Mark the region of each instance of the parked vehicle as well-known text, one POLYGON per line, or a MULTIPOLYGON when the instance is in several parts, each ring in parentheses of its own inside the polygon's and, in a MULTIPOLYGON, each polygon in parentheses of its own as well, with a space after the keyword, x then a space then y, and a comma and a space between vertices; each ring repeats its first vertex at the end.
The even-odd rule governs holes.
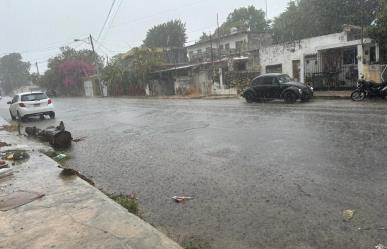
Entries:
POLYGON ((364 76, 363 78, 359 80, 357 84, 357 88, 353 91, 351 95, 351 99, 354 101, 362 101, 367 98, 372 97, 380 97, 386 99, 387 99, 387 82, 386 82, 379 84, 372 81, 368 81, 364 80, 364 76))
POLYGON ((39 116, 44 117, 44 115, 48 115, 51 119, 55 118, 55 114, 54 107, 52 100, 48 98, 46 94, 42 92, 29 92, 27 93, 22 93, 18 94, 13 97, 12 101, 8 102, 10 105, 9 110, 12 120, 16 120, 16 118, 23 120, 30 116, 39 116))
POLYGON ((242 95, 246 100, 249 103, 255 102, 260 100, 273 99, 284 99, 286 103, 294 103, 298 100, 301 100, 303 102, 309 101, 313 96, 313 89, 312 87, 299 82, 293 81, 288 75, 284 74, 266 74, 259 76, 252 81, 251 85, 248 89, 244 91, 242 95))

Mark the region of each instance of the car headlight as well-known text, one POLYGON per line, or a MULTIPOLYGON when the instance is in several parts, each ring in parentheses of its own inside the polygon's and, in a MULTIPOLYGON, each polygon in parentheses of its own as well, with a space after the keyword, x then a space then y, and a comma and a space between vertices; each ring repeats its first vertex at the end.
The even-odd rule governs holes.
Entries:
POLYGON ((304 93, 303 92, 302 89, 298 89, 300 94, 304 93))
POLYGON ((313 92, 314 90, 315 89, 311 86, 309 86, 311 91, 313 92))

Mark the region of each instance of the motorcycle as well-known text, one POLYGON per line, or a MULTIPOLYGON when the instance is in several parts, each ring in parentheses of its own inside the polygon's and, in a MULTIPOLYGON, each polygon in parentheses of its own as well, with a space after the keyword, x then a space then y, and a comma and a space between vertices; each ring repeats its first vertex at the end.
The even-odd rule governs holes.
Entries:
POLYGON ((359 80, 357 84, 357 88, 353 91, 351 95, 351 99, 354 101, 362 101, 366 98, 373 97, 380 97, 384 99, 387 99, 387 82, 386 82, 379 84, 372 81, 367 81, 363 78, 359 80))

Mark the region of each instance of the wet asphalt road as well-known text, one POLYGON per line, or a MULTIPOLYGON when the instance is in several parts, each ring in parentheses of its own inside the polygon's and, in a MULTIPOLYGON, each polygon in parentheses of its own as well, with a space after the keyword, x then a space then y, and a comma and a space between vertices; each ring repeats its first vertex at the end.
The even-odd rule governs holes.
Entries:
MULTIPOLYGON (((75 137, 88 137, 85 141, 75 144, 70 152, 72 158, 67 164, 93 178, 99 187, 109 192, 137 193, 143 218, 180 243, 190 241, 201 244, 205 248, 303 248, 374 248, 379 243, 387 245, 387 231, 374 229, 387 226, 387 101, 370 101, 362 103, 354 103, 348 100, 318 100, 306 104, 286 105, 280 102, 247 104, 240 100, 171 100, 108 98, 100 99, 68 98, 54 100, 57 108, 57 121, 62 120, 75 137), (176 204, 169 198, 175 195, 187 195, 196 198, 185 204, 176 204), (342 211, 346 209, 353 209, 357 212, 351 222, 343 222, 342 211), (359 231, 358 227, 371 229, 359 231)), ((25 124, 43 127, 53 124, 49 119, 25 124)), ((0 105, 0 114, 10 119, 3 99, 0 105)))

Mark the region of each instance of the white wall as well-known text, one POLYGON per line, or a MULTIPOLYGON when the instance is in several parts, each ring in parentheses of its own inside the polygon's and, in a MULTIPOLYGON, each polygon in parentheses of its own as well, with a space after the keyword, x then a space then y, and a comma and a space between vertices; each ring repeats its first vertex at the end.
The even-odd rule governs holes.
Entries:
MULTIPOLYGON (((262 67, 262 72, 266 74, 266 66, 273 65, 282 64, 282 72, 289 75, 293 78, 293 73, 292 60, 300 60, 301 64, 301 72, 300 74, 301 82, 304 82, 304 67, 305 55, 318 54, 318 50, 319 51, 331 48, 343 47, 350 46, 355 46, 361 43, 359 40, 353 41, 347 41, 347 36, 345 32, 322 36, 301 40, 294 42, 276 45, 265 47, 260 49, 260 63, 262 67)), ((371 42, 368 39, 367 42, 371 42)))
MULTIPOLYGON (((220 45, 223 45, 223 48, 227 43, 230 45, 230 49, 234 49, 236 48, 235 43, 238 41, 244 41, 248 42, 248 34, 246 33, 239 33, 241 34, 237 34, 226 37, 221 38, 220 43, 220 45)), ((187 47, 187 49, 188 55, 192 50, 195 54, 200 49, 204 52, 205 52, 207 48, 211 47, 211 43, 212 42, 208 41, 207 42, 199 43, 192 46, 187 47)), ((212 47, 215 49, 219 48, 218 47, 218 40, 216 36, 213 36, 212 47)))
POLYGON ((92 80, 88 80, 84 81, 85 96, 88 97, 93 97, 94 95, 93 83, 92 80))

